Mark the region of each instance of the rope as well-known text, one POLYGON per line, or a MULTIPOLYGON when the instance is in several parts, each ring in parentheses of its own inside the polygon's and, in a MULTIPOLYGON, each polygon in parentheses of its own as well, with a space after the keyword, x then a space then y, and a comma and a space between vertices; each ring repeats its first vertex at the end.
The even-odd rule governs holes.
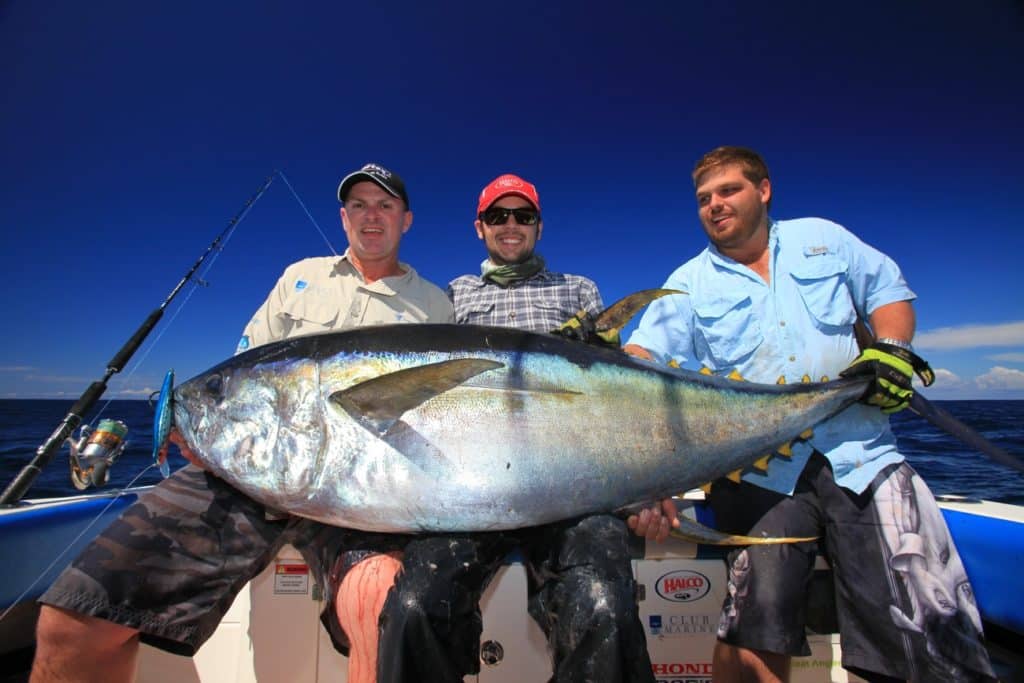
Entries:
POLYGON ((330 241, 315 220, 282 171, 278 170, 276 172, 282 179, 292 193, 294 197, 304 211, 311 222, 324 240, 333 255, 337 256, 337 253, 330 241))
MULTIPOLYGON (((142 365, 185 307, 198 288, 206 285, 206 279, 220 254, 223 252, 235 231, 251 210, 254 205, 263 196, 262 191, 253 201, 245 206, 243 210, 224 236, 223 241, 205 264, 197 279, 192 281, 192 287, 186 292, 184 297, 140 354, 136 361, 122 378, 122 384, 126 384, 142 365)), ((114 399, 109 397, 93 419, 98 420, 109 406, 114 399)), ((272 180, 267 183, 266 189, 272 184, 272 180)))

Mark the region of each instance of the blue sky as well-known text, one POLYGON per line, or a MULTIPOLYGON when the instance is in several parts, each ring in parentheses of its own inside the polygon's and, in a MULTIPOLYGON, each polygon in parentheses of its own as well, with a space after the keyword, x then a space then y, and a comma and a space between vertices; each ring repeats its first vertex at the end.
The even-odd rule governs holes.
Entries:
MULTIPOLYGON (((829 3, 646 1, 619 4, 596 2, 305 2, 45 3, 15 0, 0 4, 0 239, 8 272, 0 299, 7 334, 0 336, 0 397, 77 397, 268 175, 281 169, 339 252, 345 247, 334 191, 341 176, 371 160, 391 167, 406 179, 415 218, 402 257, 439 285, 476 268, 485 254, 471 227, 478 190, 499 173, 516 172, 539 186, 546 228, 539 248, 552 268, 595 278, 608 302, 637 289, 660 285, 671 270, 704 247, 688 175, 697 156, 720 144, 743 144, 761 150, 772 169, 775 217, 820 216, 836 220, 896 259, 918 296, 918 349, 940 373, 932 398, 1024 398, 1024 305, 1021 301, 1023 135, 1024 12, 1019 2, 860 2, 827 9, 829 3)), ((175 303, 126 376, 113 381, 108 396, 141 396, 154 389, 168 366, 185 379, 232 353, 241 329, 289 262, 329 249, 280 178, 247 216, 179 315, 175 303)))

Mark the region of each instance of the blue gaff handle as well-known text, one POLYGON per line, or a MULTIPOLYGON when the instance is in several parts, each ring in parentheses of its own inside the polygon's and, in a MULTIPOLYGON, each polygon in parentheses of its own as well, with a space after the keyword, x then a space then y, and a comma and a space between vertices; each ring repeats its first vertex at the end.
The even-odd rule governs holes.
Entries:
POLYGON ((173 419, 173 390, 174 372, 172 368, 165 376, 156 407, 153 429, 153 460, 159 467, 161 474, 165 479, 170 475, 167 456, 161 459, 159 454, 162 447, 167 443, 173 419))

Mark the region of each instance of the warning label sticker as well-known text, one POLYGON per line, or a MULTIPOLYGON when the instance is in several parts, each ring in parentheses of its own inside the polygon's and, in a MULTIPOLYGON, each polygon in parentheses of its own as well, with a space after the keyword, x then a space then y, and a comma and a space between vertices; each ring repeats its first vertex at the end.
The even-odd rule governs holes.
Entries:
POLYGON ((274 586, 274 594, 308 594, 310 582, 310 571, 308 565, 303 563, 278 562, 275 567, 274 586))

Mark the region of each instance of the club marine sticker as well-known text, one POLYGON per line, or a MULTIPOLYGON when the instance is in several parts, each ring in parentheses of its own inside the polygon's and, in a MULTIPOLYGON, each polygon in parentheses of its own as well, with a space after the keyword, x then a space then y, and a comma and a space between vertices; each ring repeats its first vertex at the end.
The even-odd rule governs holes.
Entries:
POLYGON ((692 602, 700 599, 709 593, 711 585, 710 580, 704 574, 690 570, 684 569, 670 572, 661 576, 655 584, 656 593, 663 599, 674 602, 692 602))
POLYGON ((697 614, 649 615, 648 620, 648 628, 651 636, 663 638, 668 637, 703 636, 712 635, 716 633, 718 618, 717 614, 697 614))

